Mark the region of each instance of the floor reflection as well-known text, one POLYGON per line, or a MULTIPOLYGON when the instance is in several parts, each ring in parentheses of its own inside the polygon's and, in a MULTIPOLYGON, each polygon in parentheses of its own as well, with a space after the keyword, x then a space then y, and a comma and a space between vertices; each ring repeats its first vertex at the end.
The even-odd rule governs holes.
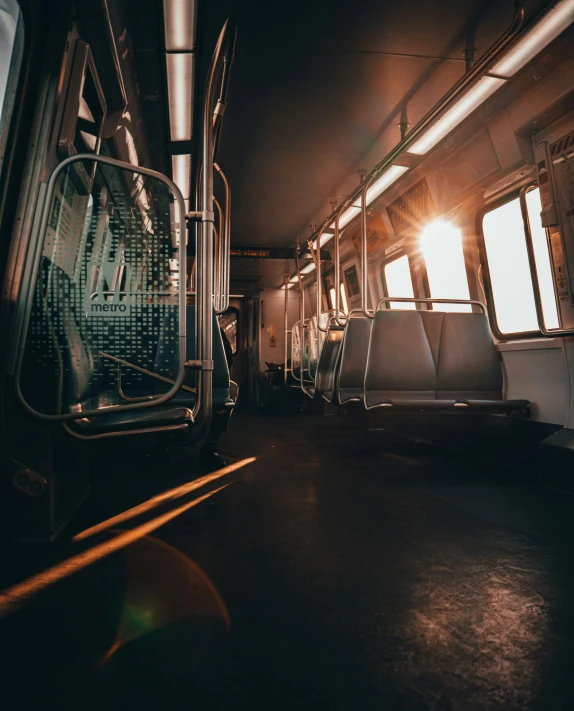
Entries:
POLYGON ((410 618, 407 622, 408 636, 415 643, 412 648, 419 651, 399 665, 398 676, 430 704, 447 699, 452 709, 473 708, 473 697, 480 708, 528 708, 539 691, 549 654, 548 646, 549 632, 548 606, 538 590, 544 589, 544 574, 534 566, 523 570, 499 561, 481 564, 477 561, 476 565, 462 565, 457 571, 436 568, 421 577, 414 592, 410 618), (435 696, 440 688, 441 698, 435 696))

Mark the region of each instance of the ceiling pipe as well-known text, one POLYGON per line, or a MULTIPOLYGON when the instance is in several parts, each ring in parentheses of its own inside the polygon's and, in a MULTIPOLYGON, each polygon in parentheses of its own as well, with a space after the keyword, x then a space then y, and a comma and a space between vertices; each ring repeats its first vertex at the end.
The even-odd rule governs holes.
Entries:
MULTIPOLYGON (((355 190, 346 199, 347 203, 351 204, 361 195, 365 180, 375 179, 403 153, 407 151, 409 146, 421 135, 426 128, 436 120, 439 116, 466 88, 486 74, 489 67, 493 65, 519 32, 523 25, 525 13, 525 0, 514 0, 514 15, 510 26, 474 65, 471 69, 462 76, 459 80, 419 122, 409 134, 379 163, 372 170, 355 190)), ((330 225, 336 216, 336 211, 333 211, 326 220, 330 225)), ((536 22, 548 8, 548 4, 535 19, 536 22)), ((314 240, 317 235, 313 235, 314 240)))

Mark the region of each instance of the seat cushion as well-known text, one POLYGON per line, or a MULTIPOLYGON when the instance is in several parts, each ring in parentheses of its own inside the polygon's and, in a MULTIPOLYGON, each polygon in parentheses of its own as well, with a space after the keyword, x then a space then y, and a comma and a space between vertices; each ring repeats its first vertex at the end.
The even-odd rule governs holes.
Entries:
POLYGON ((73 430, 89 435, 111 433, 118 431, 126 431, 178 425, 189 427, 193 425, 193 418, 190 410, 183 407, 160 406, 128 411, 116 412, 74 420, 70 423, 73 430))

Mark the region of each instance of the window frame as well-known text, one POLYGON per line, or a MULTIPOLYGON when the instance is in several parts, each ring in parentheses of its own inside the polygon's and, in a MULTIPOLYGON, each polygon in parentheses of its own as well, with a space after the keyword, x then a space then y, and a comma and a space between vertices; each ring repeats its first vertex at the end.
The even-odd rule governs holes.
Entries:
MULTIPOLYGON (((537 182, 531 181, 484 205, 476 214, 475 226, 483 284, 486 298, 486 306, 491 330, 497 340, 503 342, 507 341, 539 338, 544 337, 539 327, 537 330, 506 333, 501 332, 497 320, 494 298, 483 229, 483 219, 486 214, 515 200, 520 200, 521 191, 525 187, 539 187, 537 182)), ((532 265, 529 254, 529 266, 534 298, 536 303, 536 284, 532 272, 532 265)), ((531 249, 525 231, 524 237, 527 253, 531 249)), ((559 317, 561 311, 558 307, 559 317)))

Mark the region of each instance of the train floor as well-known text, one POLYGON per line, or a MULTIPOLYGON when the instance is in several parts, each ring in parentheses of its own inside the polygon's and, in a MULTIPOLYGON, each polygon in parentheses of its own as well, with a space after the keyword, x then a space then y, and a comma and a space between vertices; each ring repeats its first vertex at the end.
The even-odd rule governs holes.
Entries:
POLYGON ((7 551, 0 575, 4 592, 0 596, 0 708, 5 709, 210 709, 464 711, 559 711, 574 708, 574 499, 510 469, 479 459, 475 452, 453 453, 423 443, 360 429, 352 418, 306 414, 280 416, 248 411, 237 413, 221 442, 222 454, 238 468, 217 473, 200 488, 193 488, 200 474, 185 451, 174 452, 170 462, 133 444, 100 451, 93 495, 61 542, 24 556, 21 547, 7 551))

